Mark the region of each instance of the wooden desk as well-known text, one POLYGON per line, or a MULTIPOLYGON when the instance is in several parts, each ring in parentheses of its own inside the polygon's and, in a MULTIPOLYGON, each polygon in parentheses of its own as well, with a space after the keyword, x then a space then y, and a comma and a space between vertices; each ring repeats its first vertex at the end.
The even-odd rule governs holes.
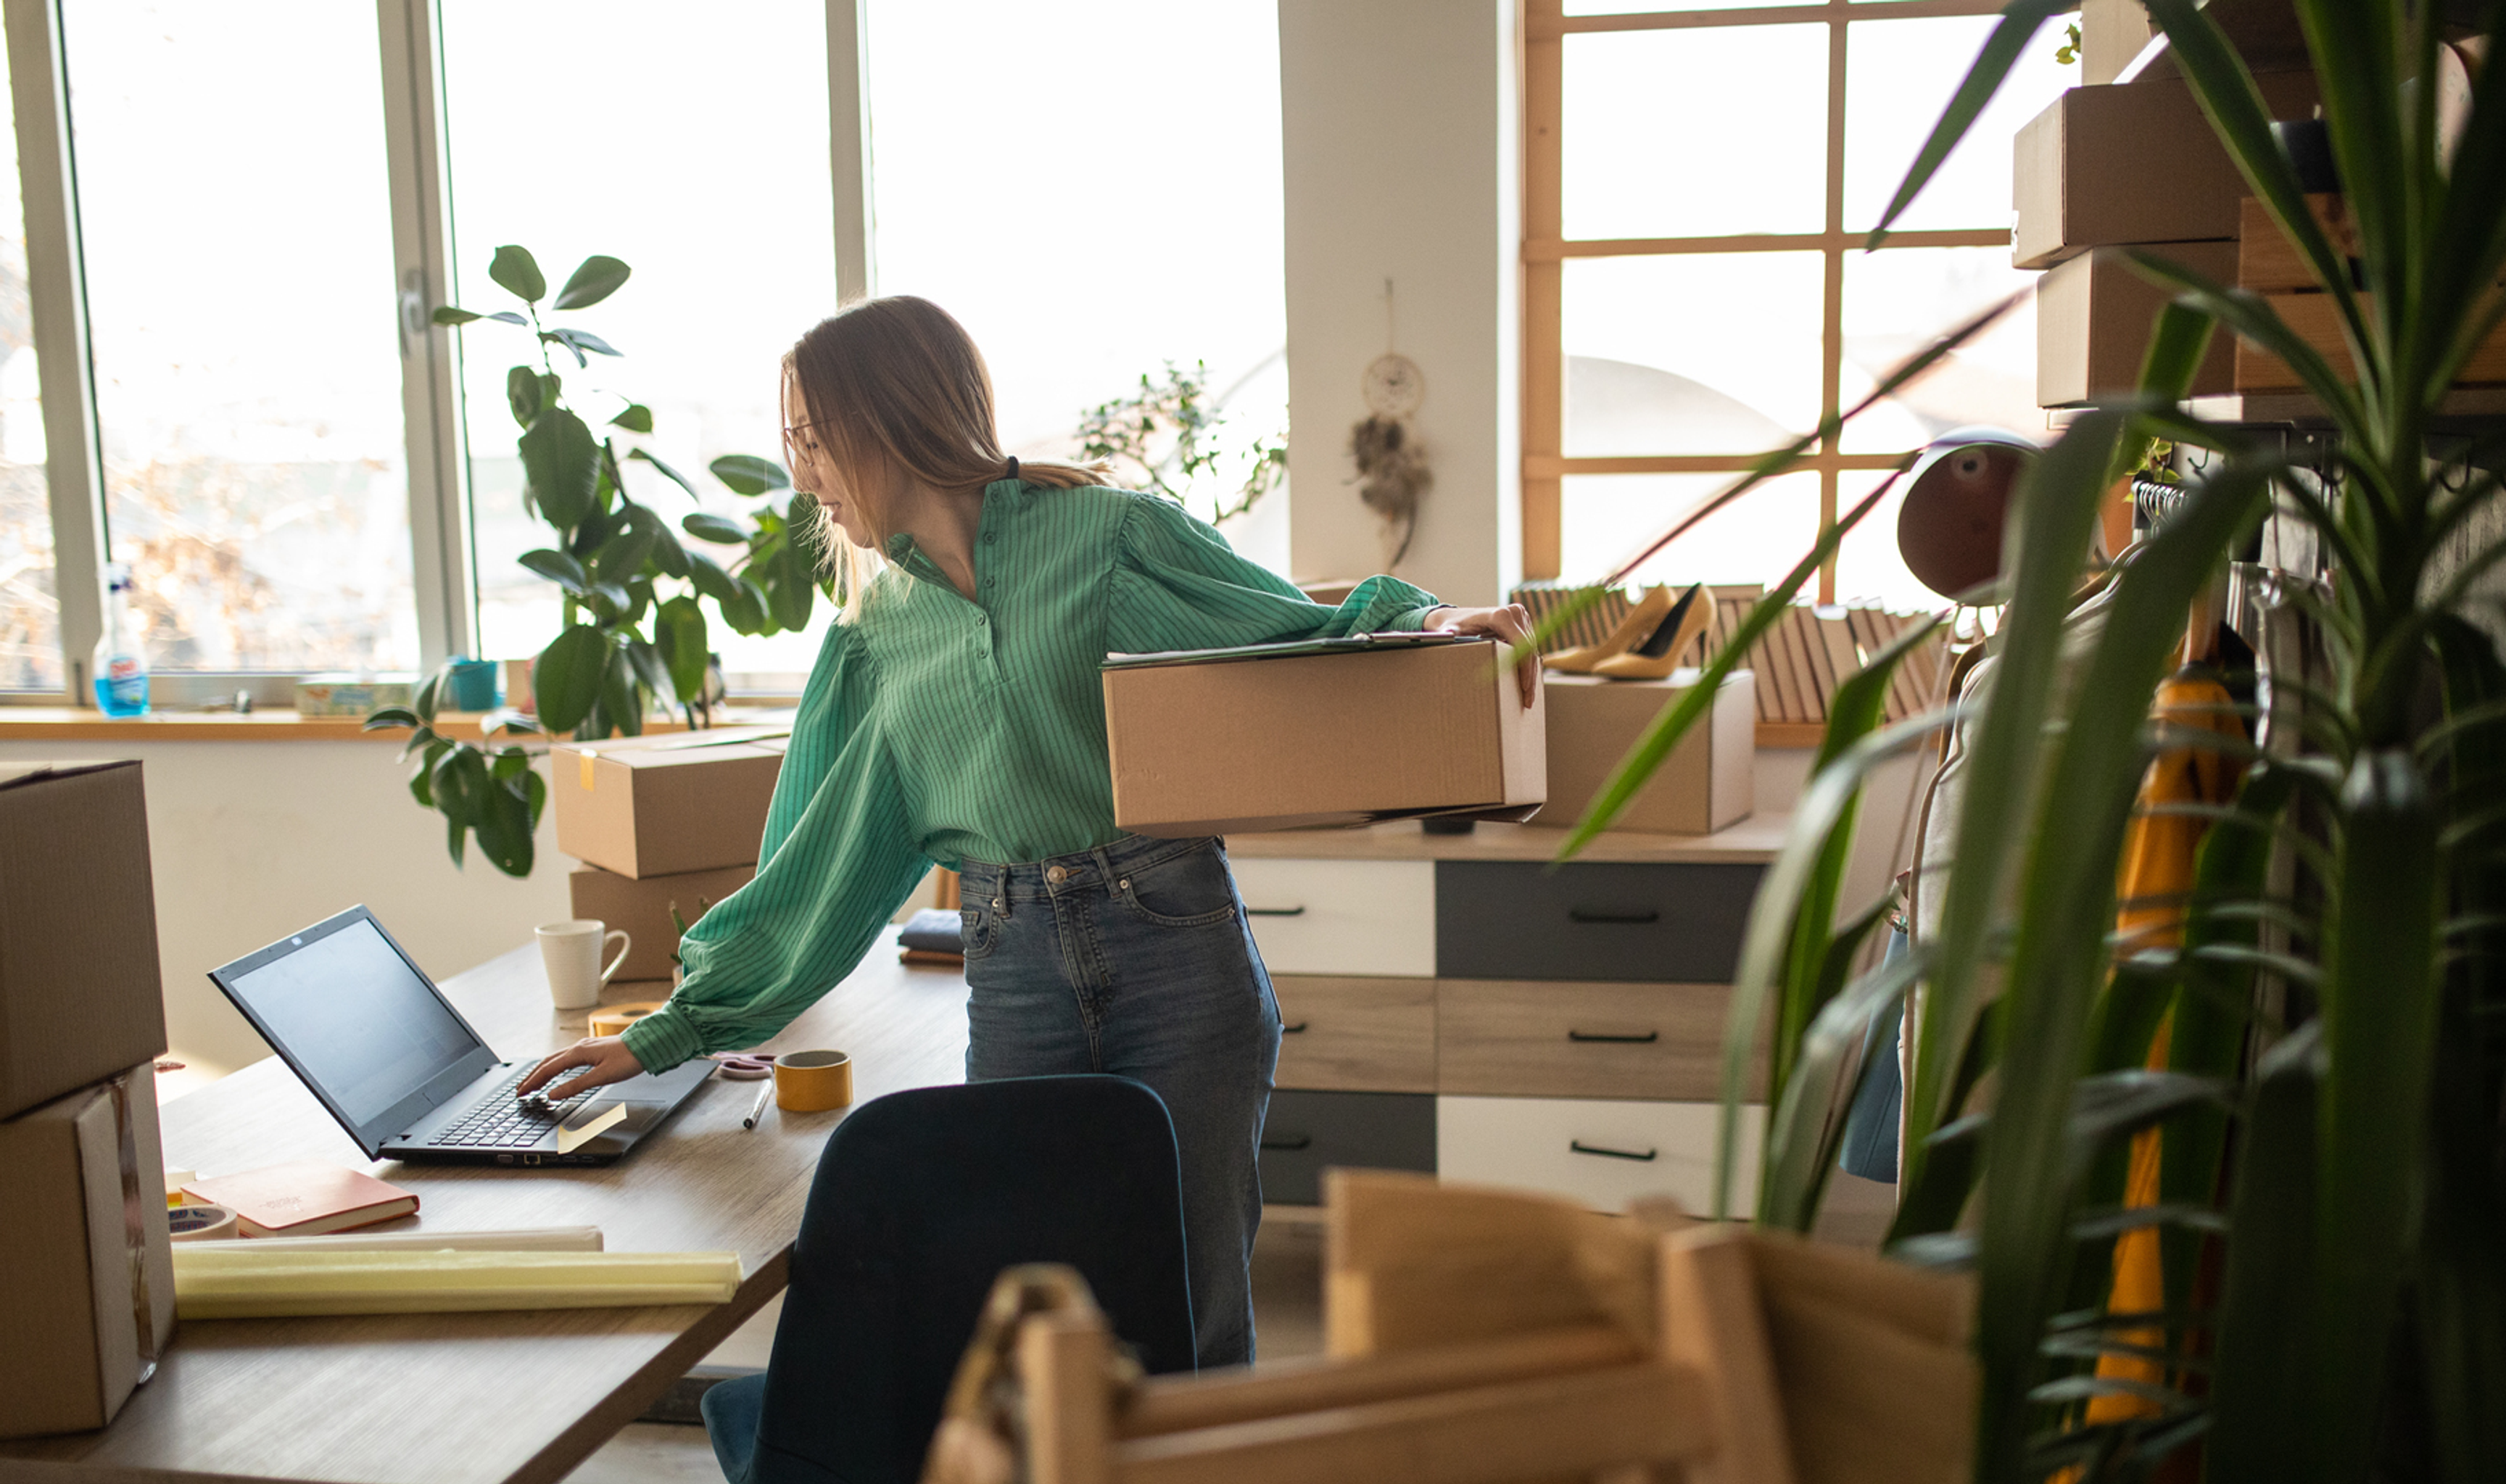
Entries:
MULTIPOLYGON (((598 1224, 611 1251, 738 1251, 747 1276, 733 1302, 715 1306, 183 1323, 160 1370, 103 1431, 0 1444, 0 1479, 130 1481, 180 1475, 347 1481, 555 1481, 571 1470, 786 1284, 788 1258, 822 1146, 842 1113, 772 1114, 752 1133, 739 1124, 759 1083, 715 1079, 698 1091, 657 1138, 606 1169, 532 1171, 367 1162, 283 1064, 273 1057, 171 1103, 164 1111, 165 1156, 172 1168, 228 1171, 303 1158, 370 1170, 419 1194, 421 1212, 378 1230, 598 1224)), ((775 1050, 836 1046, 854 1056, 857 1101, 910 1087, 962 1081, 966 990, 956 971, 900 966, 890 933, 852 975, 770 1043, 775 1050)), ((536 949, 525 945, 443 984, 448 996, 499 1053, 519 1059, 583 1036, 585 1012, 553 1013, 536 949)), ((610 998, 645 998, 643 985, 610 998)))

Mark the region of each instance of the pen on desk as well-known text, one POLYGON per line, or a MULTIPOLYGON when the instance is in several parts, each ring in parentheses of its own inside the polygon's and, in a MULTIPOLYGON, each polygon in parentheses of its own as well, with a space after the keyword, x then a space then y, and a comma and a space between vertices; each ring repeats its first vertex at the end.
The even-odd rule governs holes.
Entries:
POLYGON ((761 1086, 751 1108, 741 1123, 744 1130, 753 1130, 761 1120, 773 1090, 772 1083, 770 1081, 761 1086))

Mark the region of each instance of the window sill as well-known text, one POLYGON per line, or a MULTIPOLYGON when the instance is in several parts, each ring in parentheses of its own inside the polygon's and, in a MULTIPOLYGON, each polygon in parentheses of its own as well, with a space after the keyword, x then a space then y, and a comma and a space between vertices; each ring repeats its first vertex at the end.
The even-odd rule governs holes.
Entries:
MULTIPOLYGON (((409 736, 407 729, 365 732, 358 717, 303 718, 291 709, 270 708, 246 714, 161 712, 134 719, 106 718, 96 711, 64 707, 13 707, 0 710, 0 741, 184 741, 270 742, 281 741, 363 741, 398 745, 409 736)), ((438 733, 456 740, 479 741, 478 716, 444 714, 434 724, 438 733)), ((742 724, 790 714, 745 709, 716 712, 717 725, 742 724)), ((683 722, 655 719, 646 723, 646 735, 686 730, 683 722)))

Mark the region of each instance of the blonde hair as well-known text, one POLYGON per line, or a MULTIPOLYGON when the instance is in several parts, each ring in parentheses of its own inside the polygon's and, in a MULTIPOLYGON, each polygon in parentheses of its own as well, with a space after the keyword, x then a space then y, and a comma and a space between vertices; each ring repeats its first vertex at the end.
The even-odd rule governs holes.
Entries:
MULTIPOLYGON (((999 447, 992 386, 983 356, 961 325, 938 305, 918 297, 899 296, 860 300, 808 330, 783 357, 783 372, 871 532, 882 546, 895 535, 877 501, 863 499, 863 490, 885 484, 865 476, 893 470, 955 498, 977 498, 984 487, 1015 473, 1024 482, 1055 488, 1107 484, 1112 477, 1106 467, 1012 460, 999 447)), ((865 583, 878 569, 884 551, 853 546, 821 501, 815 529, 829 564, 841 575, 845 618, 857 613, 865 583)))

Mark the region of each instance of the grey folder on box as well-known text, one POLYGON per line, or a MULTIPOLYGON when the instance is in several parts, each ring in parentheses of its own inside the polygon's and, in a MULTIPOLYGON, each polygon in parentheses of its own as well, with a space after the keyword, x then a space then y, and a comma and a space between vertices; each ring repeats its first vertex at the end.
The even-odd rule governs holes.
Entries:
POLYGON ((1237 831, 1361 824, 1385 818, 1449 813, 1524 818, 1546 798, 1545 702, 1525 710, 1497 643, 1437 635, 1387 634, 1218 650, 1107 657, 1102 675, 1117 826, 1142 834, 1176 837, 1237 831))

